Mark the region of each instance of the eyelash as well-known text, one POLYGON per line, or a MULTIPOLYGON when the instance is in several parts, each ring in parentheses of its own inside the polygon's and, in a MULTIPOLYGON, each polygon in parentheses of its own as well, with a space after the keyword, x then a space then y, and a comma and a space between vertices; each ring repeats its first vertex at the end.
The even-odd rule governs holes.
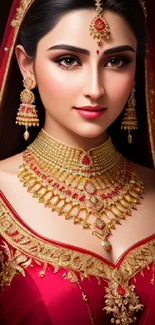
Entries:
MULTIPOLYGON (((68 55, 63 55, 65 56, 62 56, 54 60, 55 63, 58 64, 59 67, 66 70, 72 70, 79 65, 74 65, 66 66, 61 63, 63 61, 68 60, 66 59, 78 62, 80 64, 79 60, 76 57, 68 55)), ((114 67, 114 69, 120 69, 132 62, 132 59, 126 56, 122 56, 124 57, 114 57, 107 61, 106 65, 114 60, 118 61, 122 61, 124 63, 118 67, 114 67)), ((109 68, 113 68, 112 66, 109 68)))

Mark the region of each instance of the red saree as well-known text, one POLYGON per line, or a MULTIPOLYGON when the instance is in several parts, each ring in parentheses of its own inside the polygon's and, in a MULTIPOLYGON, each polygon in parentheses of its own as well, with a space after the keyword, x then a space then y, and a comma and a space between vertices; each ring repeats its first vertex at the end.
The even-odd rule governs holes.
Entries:
POLYGON ((0 201, 1 212, 0 216, 1 230, 0 228, 1 263, 1 280, 2 290, 0 294, 0 324, 11 325, 51 325, 49 324, 58 325, 62 324, 73 325, 89 325, 93 324, 98 325, 111 325, 112 315, 107 315, 104 309, 105 303, 106 288, 112 284, 116 284, 119 291, 120 296, 124 294, 123 289, 135 285, 134 291, 139 298, 139 303, 144 305, 142 310, 134 316, 137 316, 136 325, 155 325, 155 285, 154 281, 155 273, 155 234, 139 242, 128 249, 115 264, 109 262, 103 258, 91 252, 64 244, 52 241, 37 235, 23 223, 20 218, 1 192, 0 201), (88 303, 85 302, 84 297, 87 297, 88 303))

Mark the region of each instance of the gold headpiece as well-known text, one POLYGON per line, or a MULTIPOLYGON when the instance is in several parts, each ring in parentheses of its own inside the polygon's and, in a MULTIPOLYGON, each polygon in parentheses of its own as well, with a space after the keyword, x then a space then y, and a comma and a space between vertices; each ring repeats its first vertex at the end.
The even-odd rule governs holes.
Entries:
MULTIPOLYGON (((97 15, 95 17, 92 21, 90 25, 90 35, 94 37, 93 38, 98 40, 97 42, 98 46, 102 46, 102 43, 103 39, 104 39, 108 40, 110 37, 110 29, 108 24, 104 18, 103 15, 102 0, 95 0, 96 11, 97 15)), ((139 0, 139 2, 143 10, 143 12, 146 19, 147 17, 147 13, 145 4, 144 0, 139 0)))
POLYGON ((108 40, 110 37, 110 31, 109 26, 105 19, 103 17, 102 13, 103 11, 102 4, 101 0, 96 0, 95 3, 97 15, 95 17, 92 21, 90 25, 90 35, 92 35, 94 39, 98 39, 97 43, 100 47, 102 44, 102 40, 104 39, 108 40))

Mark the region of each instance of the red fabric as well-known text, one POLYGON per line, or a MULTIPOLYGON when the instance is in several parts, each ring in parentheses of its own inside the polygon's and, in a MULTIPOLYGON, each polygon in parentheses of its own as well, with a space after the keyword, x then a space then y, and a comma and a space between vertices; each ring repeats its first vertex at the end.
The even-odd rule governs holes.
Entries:
POLYGON ((0 55, 0 89, 2 84, 5 71, 8 60, 9 55, 9 51, 5 51, 6 48, 11 49, 13 37, 14 35, 14 29, 11 25, 11 22, 15 16, 16 11, 19 6, 20 0, 14 0, 8 18, 4 35, 1 46, 0 55))
MULTIPOLYGON (((4 286, 0 293, 0 324, 3 325, 63 325, 91 325, 86 303, 83 301, 81 292, 76 282, 71 282, 63 277, 68 270, 62 267, 56 274, 52 265, 48 266, 44 277, 40 277, 39 273, 41 269, 36 261, 32 260, 33 266, 30 266, 25 269, 25 277, 21 274, 14 276, 10 286, 4 286)), ((140 299, 140 303, 144 304, 144 309, 137 317, 137 321, 135 325, 155 325, 155 282, 152 286, 151 281, 154 275, 154 263, 144 267, 142 275, 139 271, 129 282, 129 285, 134 284, 136 294, 140 299)), ((108 285, 106 280, 102 280, 99 287, 96 277, 91 276, 81 281, 78 272, 76 272, 82 287, 83 292, 87 295, 90 309, 95 325, 110 325, 112 316, 107 315, 103 309, 105 306, 105 289, 108 285)), ((155 239, 155 234, 137 243, 125 251, 115 264, 110 262, 94 253, 86 250, 69 245, 63 244, 52 240, 48 240, 38 235, 23 223, 18 215, 11 206, 3 194, 1 192, 1 197, 12 214, 16 221, 30 233, 34 236, 51 244, 66 248, 86 254, 90 257, 96 257, 102 261, 104 265, 110 266, 115 270, 119 269, 124 260, 130 252, 143 245, 155 239)), ((16 250, 4 238, 0 237, 0 252, 4 251, 4 241, 6 242, 13 254, 16 250)), ((145 257, 141 256, 142 261, 145 257)), ((6 254, 4 253, 4 258, 6 254)))
MULTIPOLYGON (((81 293, 76 283, 70 283, 68 279, 63 279, 63 275, 66 271, 62 268, 58 273, 54 274, 51 265, 48 269, 44 278, 39 277, 39 266, 37 266, 26 268, 26 276, 19 275, 14 278, 10 286, 3 289, 0 294, 0 324, 9 325, 44 325, 50 325, 48 324, 59 325, 65 324, 70 325, 91 325, 85 302, 82 299, 81 293)), ((136 286, 136 294, 140 297, 140 301, 144 306, 144 312, 141 312, 135 325, 155 325, 155 312, 154 308, 155 304, 155 287, 150 284, 152 273, 145 268, 144 271, 144 277, 138 274, 129 282, 136 286)), ((85 279, 82 283, 82 287, 89 300, 89 305, 95 324, 96 325, 110 325, 111 323, 109 316, 103 311, 106 282, 102 281, 101 286, 98 286, 96 278, 90 277, 90 279, 85 279)), ((118 264, 114 266, 117 268, 118 264)))

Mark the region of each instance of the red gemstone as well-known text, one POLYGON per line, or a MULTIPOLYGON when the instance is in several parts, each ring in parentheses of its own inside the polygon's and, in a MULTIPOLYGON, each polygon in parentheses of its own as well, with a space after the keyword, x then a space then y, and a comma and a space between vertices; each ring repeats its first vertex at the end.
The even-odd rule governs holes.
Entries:
POLYGON ((106 26, 105 25, 104 21, 100 18, 97 18, 95 21, 94 26, 97 31, 99 31, 104 30, 106 26))
POLYGON ((53 186, 53 187, 58 188, 59 188, 59 184, 58 183, 54 183, 53 186))
POLYGON ((99 50, 97 50, 96 53, 99 54, 99 50))
POLYGON ((108 197, 106 195, 102 194, 101 197, 102 199, 106 199, 108 197))
POLYGON ((49 179, 48 182, 50 185, 52 182, 52 180, 49 179))
POLYGON ((85 196, 83 196, 78 199, 82 202, 86 201, 85 200, 85 196))
POLYGON ((61 192, 63 192, 65 188, 66 187, 60 187, 59 190, 61 192))
POLYGON ((85 156, 82 161, 83 164, 85 165, 89 165, 90 164, 90 160, 88 156, 85 156))
POLYGON ((124 288, 120 285, 118 285, 117 292, 120 296, 124 296, 126 292, 124 288))
POLYGON ((74 194, 73 195, 72 197, 75 199, 78 198, 78 194, 76 193, 74 194))

